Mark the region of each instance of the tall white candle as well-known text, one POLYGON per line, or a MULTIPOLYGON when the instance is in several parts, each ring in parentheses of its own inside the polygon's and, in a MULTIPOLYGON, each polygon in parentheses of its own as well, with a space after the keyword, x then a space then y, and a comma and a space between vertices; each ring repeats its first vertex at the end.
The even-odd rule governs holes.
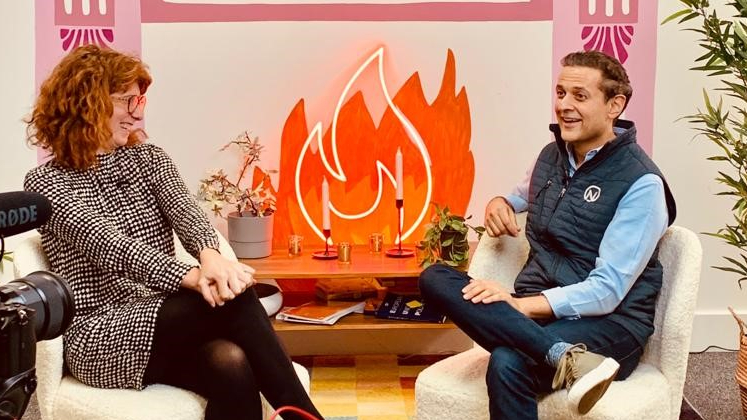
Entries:
POLYGON ((395 198, 398 200, 403 200, 403 157, 400 148, 398 148, 395 157, 395 176, 396 190, 396 194, 395 198))
POLYGON ((325 231, 331 229, 330 221, 329 198, 329 184, 324 176, 322 186, 322 210, 323 216, 322 227, 325 231))

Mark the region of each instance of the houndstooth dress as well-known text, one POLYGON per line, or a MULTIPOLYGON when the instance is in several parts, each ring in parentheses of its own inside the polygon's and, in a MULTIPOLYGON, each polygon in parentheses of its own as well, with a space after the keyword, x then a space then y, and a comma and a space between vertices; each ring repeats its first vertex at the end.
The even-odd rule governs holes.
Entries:
POLYGON ((162 149, 151 144, 141 144, 133 147, 121 147, 110 153, 98 155, 98 165, 84 171, 65 168, 52 161, 31 170, 25 178, 25 189, 41 193, 51 201, 53 210, 51 218, 40 229, 43 247, 53 270, 68 281, 73 291, 76 311, 72 325, 64 335, 65 360, 72 374, 85 384, 103 388, 143 388, 143 378, 150 354, 158 311, 166 296, 177 291, 184 275, 194 266, 175 260, 172 227, 190 255, 197 256, 203 248, 218 249, 218 238, 202 210, 198 207, 171 160, 162 149))

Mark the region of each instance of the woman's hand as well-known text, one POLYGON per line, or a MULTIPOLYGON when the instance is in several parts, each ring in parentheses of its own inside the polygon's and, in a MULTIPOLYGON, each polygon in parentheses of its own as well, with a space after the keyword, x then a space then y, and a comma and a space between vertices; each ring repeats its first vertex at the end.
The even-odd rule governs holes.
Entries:
POLYGON ((211 294, 218 305, 222 305, 224 302, 232 299, 244 292, 248 288, 257 283, 253 277, 254 269, 248 266, 235 261, 228 260, 215 250, 211 249, 205 249, 200 253, 201 275, 206 278, 208 284, 212 290, 211 294))
POLYGON ((465 300, 469 300, 475 304, 480 303, 487 304, 502 301, 504 301, 513 307, 518 311, 523 313, 519 300, 515 298, 507 291, 497 283, 493 281, 477 279, 471 279, 468 285, 462 289, 463 297, 465 300))
POLYGON ((201 269, 194 267, 182 278, 181 286, 188 289, 193 290, 201 294, 206 301, 214 308, 217 304, 223 305, 223 301, 220 297, 214 284, 212 286, 209 282, 201 273, 201 269))

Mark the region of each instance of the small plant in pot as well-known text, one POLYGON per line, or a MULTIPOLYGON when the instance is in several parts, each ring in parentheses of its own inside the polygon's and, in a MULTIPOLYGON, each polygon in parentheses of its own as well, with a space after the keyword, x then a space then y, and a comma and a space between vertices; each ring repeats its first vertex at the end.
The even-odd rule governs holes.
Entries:
POLYGON ((484 226, 473 226, 466 223, 472 216, 464 217, 451 213, 448 206, 442 208, 434 202, 435 212, 430 222, 426 227, 426 232, 423 240, 418 243, 417 247, 423 255, 420 265, 424 268, 436 263, 441 263, 462 269, 466 268, 469 258, 469 249, 468 236, 469 230, 476 232, 479 239, 485 231, 484 226))
POLYGON ((231 212, 227 213, 228 226, 228 239, 237 256, 241 258, 261 258, 270 255, 272 250, 272 236, 274 213, 276 209, 275 190, 271 183, 270 174, 277 172, 263 170, 258 165, 263 147, 257 137, 252 138, 246 130, 219 150, 223 151, 231 147, 237 147, 242 154, 242 164, 234 183, 222 169, 213 170, 207 177, 200 180, 197 196, 199 200, 204 202, 215 215, 223 217, 227 208, 231 212), (251 182, 247 187, 242 186, 250 170, 252 171, 251 182))

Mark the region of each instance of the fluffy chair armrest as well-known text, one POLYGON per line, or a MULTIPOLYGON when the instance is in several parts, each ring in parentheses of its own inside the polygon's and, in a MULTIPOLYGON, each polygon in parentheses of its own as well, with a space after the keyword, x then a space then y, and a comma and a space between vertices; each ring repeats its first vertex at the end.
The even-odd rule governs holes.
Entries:
POLYGON ((64 362, 63 357, 63 340, 61 336, 51 340, 41 341, 37 342, 36 351, 36 364, 37 380, 38 384, 36 394, 43 420, 55 418, 53 414, 55 403, 64 372, 63 371, 64 362))
MULTIPOLYGON (((181 261, 191 264, 198 264, 197 260, 187 252, 176 234, 174 234, 175 250, 176 258, 181 261)), ((219 240, 219 252, 225 257, 230 260, 236 261, 237 258, 233 250, 227 240, 216 230, 216 234, 219 240)))
MULTIPOLYGON (((497 238, 483 235, 471 259, 468 273, 471 277, 497 281, 509 291, 513 291, 515 278, 528 258, 529 247, 523 228, 518 237, 514 238, 506 235, 497 238)), ((517 221, 520 226, 524 226, 526 217, 523 213, 517 216, 517 221)))
POLYGON ((34 234, 21 242, 14 252, 13 259, 14 274, 16 278, 25 276, 32 272, 42 270, 49 270, 49 262, 43 250, 40 235, 34 234))
POLYGON ((702 247, 696 234, 685 228, 678 226, 671 226, 659 242, 659 257, 664 273, 662 287, 656 304, 655 330, 648 343, 642 361, 656 367, 663 373, 671 387, 671 410, 673 419, 678 419, 687 366, 692 330, 692 326, 700 279, 702 258, 702 247))

